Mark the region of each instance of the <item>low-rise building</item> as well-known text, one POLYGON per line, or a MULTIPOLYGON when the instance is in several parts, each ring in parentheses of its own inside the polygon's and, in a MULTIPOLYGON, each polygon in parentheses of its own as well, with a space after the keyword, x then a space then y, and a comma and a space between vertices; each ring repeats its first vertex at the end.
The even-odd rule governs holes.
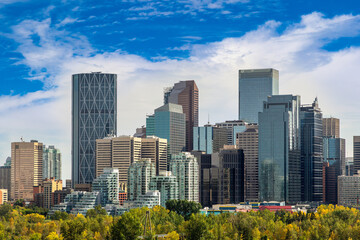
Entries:
POLYGON ((85 193, 79 202, 76 203, 74 208, 72 209, 70 213, 73 214, 81 214, 85 216, 86 216, 87 211, 96 207, 94 206, 100 205, 100 192, 85 192, 85 193))
POLYGON ((130 201, 126 202, 127 209, 128 208, 140 208, 145 207, 152 208, 155 206, 160 205, 160 201, 161 195, 159 191, 157 190, 153 191, 149 191, 147 192, 143 195, 139 195, 137 199, 134 201, 130 201))

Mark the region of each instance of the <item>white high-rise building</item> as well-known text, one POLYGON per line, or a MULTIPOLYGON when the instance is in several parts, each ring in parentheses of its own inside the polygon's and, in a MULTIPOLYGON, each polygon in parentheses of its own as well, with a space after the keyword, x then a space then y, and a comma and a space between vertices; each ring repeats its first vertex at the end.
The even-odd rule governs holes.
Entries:
POLYGON ((107 204, 119 204, 119 170, 115 168, 106 168, 104 169, 103 170, 103 174, 102 174, 95 179, 92 184, 92 191, 95 191, 100 192, 101 205, 104 206, 107 204))
POLYGON ((179 199, 187 200, 192 201, 199 202, 199 185, 198 164, 197 159, 192 155, 188 152, 183 152, 179 154, 171 156, 170 165, 170 169, 173 175, 175 175, 177 178, 179 190, 179 199))
POLYGON ((139 161, 135 162, 129 167, 128 172, 128 187, 127 192, 129 201, 133 201, 137 199, 139 195, 144 195, 149 190, 149 186, 152 176, 153 178, 156 174, 155 164, 153 163, 152 163, 151 159, 142 159, 139 161))
POLYGON ((60 151, 53 146, 44 146, 43 149, 43 174, 42 178, 45 179, 55 178, 56 180, 60 180, 61 178, 61 155, 60 151))

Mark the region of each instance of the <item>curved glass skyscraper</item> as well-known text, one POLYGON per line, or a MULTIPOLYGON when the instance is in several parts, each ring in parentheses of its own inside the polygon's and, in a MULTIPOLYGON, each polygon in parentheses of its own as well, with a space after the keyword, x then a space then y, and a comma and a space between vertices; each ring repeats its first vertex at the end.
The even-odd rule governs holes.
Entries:
POLYGON ((98 72, 86 73, 74 74, 72 77, 72 184, 87 183, 91 183, 96 178, 95 171, 96 166, 95 159, 95 153, 96 139, 101 139, 110 134, 116 134, 117 128, 117 75, 98 72))

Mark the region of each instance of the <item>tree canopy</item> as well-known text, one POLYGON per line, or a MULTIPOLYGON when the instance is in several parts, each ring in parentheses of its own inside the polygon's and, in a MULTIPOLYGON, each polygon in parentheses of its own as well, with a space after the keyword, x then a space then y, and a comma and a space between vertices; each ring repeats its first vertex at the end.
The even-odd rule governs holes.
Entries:
POLYGON ((73 240, 94 239, 98 240, 119 239, 132 240, 141 236, 145 239, 165 239, 172 240, 187 239, 196 240, 207 239, 211 240, 220 239, 228 240, 235 239, 345 239, 360 239, 360 213, 358 209, 329 205, 322 205, 314 212, 309 213, 280 211, 275 213, 267 210, 254 212, 223 213, 217 215, 211 214, 207 216, 196 211, 188 210, 188 207, 181 208, 175 204, 172 211, 159 206, 149 209, 145 207, 130 210, 122 215, 114 217, 106 215, 101 207, 96 208, 85 216, 57 212, 49 219, 45 213, 34 213, 33 210, 18 206, 13 207, 8 204, 0 205, 0 240, 11 239, 73 240), (143 236, 146 211, 150 213, 151 226, 143 236), (186 213, 189 218, 185 220, 186 215, 182 216, 176 212, 186 213))

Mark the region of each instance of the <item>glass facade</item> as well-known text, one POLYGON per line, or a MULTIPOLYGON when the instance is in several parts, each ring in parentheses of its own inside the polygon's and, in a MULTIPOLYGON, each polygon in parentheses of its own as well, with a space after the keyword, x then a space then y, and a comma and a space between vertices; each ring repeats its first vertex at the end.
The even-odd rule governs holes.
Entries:
POLYGON ((172 155, 169 166, 170 170, 174 176, 178 177, 177 178, 179 193, 179 199, 193 201, 199 202, 199 175, 198 170, 199 166, 197 160, 194 156, 187 152, 184 152, 177 155, 172 155))
POLYGON ((201 151, 206 153, 207 154, 211 154, 215 152, 217 152, 225 145, 227 145, 228 141, 228 129, 224 128, 220 128, 216 126, 208 125, 203 126, 205 127, 194 127, 193 130, 193 144, 194 142, 193 149, 195 151, 201 151))
POLYGON ((154 177, 156 174, 155 164, 151 162, 151 159, 142 159, 139 161, 137 161, 131 164, 131 165, 128 169, 128 187, 127 192, 129 201, 135 201, 140 195, 144 195, 149 189, 149 185, 152 177, 154 177))
POLYGON ((345 175, 345 168, 346 170, 345 161, 345 139, 340 138, 328 137, 323 137, 323 154, 324 162, 328 164, 325 169, 325 197, 325 202, 329 203, 336 204, 338 199, 337 194, 338 196, 338 191, 337 187, 338 187, 337 177, 341 175, 345 175))
POLYGON ((213 127, 211 126, 205 126, 203 127, 194 127, 193 130, 193 140, 194 138, 193 145, 193 150, 196 151, 202 151, 206 153, 207 154, 211 154, 213 150, 213 127))
POLYGON ((148 115, 146 119, 146 136, 154 136, 155 134, 155 116, 154 114, 152 115, 148 115))
POLYGON ((46 147, 46 145, 43 149, 43 174, 42 178, 44 179, 49 178, 54 178, 57 180, 61 179, 61 155, 60 151, 53 146, 50 146, 46 147))
POLYGON ((147 129, 147 135, 148 136, 152 135, 161 138, 167 139, 169 146, 168 154, 177 154, 185 149, 185 125, 186 127, 185 115, 183 112, 181 105, 169 103, 164 105, 160 107, 155 110, 155 114, 148 116, 147 121, 147 128, 149 127, 149 133, 147 129))
POLYGON ((323 163, 323 142, 322 138, 323 134, 322 118, 322 114, 316 99, 312 105, 305 105, 301 106, 300 118, 301 124, 301 159, 302 185, 302 201, 322 201, 323 187, 323 173, 322 169, 323 163))
POLYGON ((108 204, 119 204, 119 170, 114 168, 105 168, 102 174, 93 181, 92 187, 92 191, 99 192, 100 192, 100 195, 101 205, 104 206, 108 204))
POLYGON ((93 73, 88 73, 74 74, 72 77, 72 184, 92 183, 95 178, 95 145, 96 139, 101 139, 110 134, 116 134, 117 130, 117 74, 106 74, 98 72, 93 73))
POLYGON ((171 88, 166 88, 164 94, 164 104, 172 103, 181 105, 183 109, 183 113, 185 114, 186 124, 185 133, 186 131, 186 145, 184 150, 190 152, 193 146, 193 127, 198 127, 198 121, 199 115, 198 111, 199 105, 199 90, 194 80, 188 80, 186 81, 181 81, 177 83, 171 88))
POLYGON ((264 103, 264 107, 263 112, 259 113, 259 187, 260 201, 277 201, 296 202, 301 200, 301 174, 300 151, 300 125, 299 121, 300 103, 300 96, 286 95, 268 96, 268 101, 264 103))
POLYGON ((239 70, 239 119, 252 123, 258 123, 258 113, 263 111, 263 102, 266 101, 268 96, 275 95, 279 95, 279 72, 274 69, 251 69, 249 70, 239 70))
POLYGON ((178 185, 177 178, 176 176, 171 175, 171 172, 161 172, 163 173, 159 176, 153 176, 150 182, 150 186, 149 189, 152 190, 157 190, 161 193, 160 204, 161 206, 166 207, 165 205, 168 200, 175 199, 179 199, 178 185))

